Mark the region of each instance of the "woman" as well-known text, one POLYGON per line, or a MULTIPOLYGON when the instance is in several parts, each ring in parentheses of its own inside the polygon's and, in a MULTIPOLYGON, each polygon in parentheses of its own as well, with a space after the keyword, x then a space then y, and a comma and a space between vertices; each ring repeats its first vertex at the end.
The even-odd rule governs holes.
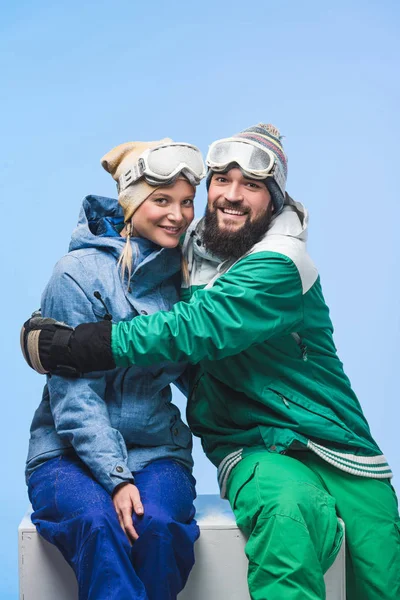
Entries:
MULTIPOLYGON (((33 418, 26 471, 29 495, 34 510, 32 519, 42 536, 58 547, 74 570, 78 581, 80 600, 133 599, 165 600, 175 598, 184 586, 194 562, 193 545, 199 534, 194 515, 195 482, 192 476, 191 434, 181 419, 178 408, 171 403, 170 383, 179 380, 185 364, 162 363, 145 369, 132 367, 90 374, 83 378, 67 379, 59 374, 49 377, 42 401, 33 418)), ((42 314, 75 325, 85 321, 108 320, 117 321, 169 309, 178 300, 181 277, 181 256, 178 241, 193 219, 195 187, 204 175, 204 167, 199 150, 187 144, 175 144, 167 139, 159 142, 124 144, 115 148, 102 159, 102 166, 116 179, 119 192, 118 204, 111 198, 89 196, 84 199, 77 228, 73 232, 69 253, 58 262, 42 299, 42 314)))

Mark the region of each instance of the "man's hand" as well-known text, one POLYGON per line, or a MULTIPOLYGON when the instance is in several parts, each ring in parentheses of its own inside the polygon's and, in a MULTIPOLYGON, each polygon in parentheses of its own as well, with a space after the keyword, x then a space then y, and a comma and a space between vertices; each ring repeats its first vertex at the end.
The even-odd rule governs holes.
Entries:
POLYGON ((131 483, 124 483, 117 487, 117 488, 113 495, 113 502, 118 518, 119 522, 129 541, 132 543, 139 537, 133 525, 132 516, 134 511, 138 516, 142 516, 144 513, 143 505, 142 505, 138 488, 131 483))
POLYGON ((51 373, 69 377, 78 377, 83 373, 112 369, 115 365, 111 349, 111 322, 106 320, 98 322, 80 324, 74 329, 68 325, 49 318, 43 318, 35 312, 32 317, 24 323, 21 332, 21 348, 25 359, 31 368, 42 374, 51 373))
MULTIPOLYGON (((43 318, 40 311, 36 311, 29 320, 25 322, 21 330, 20 339, 22 352, 25 359, 29 366, 41 374, 45 374, 49 372, 51 368, 51 360, 50 349, 52 344, 58 340, 60 346, 62 344, 65 350, 65 357, 66 359, 69 341, 74 329, 68 325, 50 318, 43 318)), ((69 368, 71 376, 79 376, 79 373, 74 366, 70 365, 69 368)))

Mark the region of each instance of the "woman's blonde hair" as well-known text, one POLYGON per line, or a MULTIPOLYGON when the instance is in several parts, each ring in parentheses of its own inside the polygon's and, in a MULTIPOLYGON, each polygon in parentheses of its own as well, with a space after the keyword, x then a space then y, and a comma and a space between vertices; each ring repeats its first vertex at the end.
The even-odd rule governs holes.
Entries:
POLYGON ((117 267, 119 268, 122 282, 127 281, 127 288, 129 288, 131 276, 132 275, 133 259, 137 260, 137 250, 135 247, 135 257, 132 247, 131 238, 133 229, 132 218, 126 225, 126 238, 124 247, 121 253, 117 263, 117 267))

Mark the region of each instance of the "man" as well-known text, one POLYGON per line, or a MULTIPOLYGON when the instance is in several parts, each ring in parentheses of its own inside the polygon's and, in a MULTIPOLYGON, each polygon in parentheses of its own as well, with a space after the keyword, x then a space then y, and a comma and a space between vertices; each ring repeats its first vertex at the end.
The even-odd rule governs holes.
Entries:
POLYGON ((30 365, 39 363, 43 371, 71 369, 77 372, 134 364, 147 366, 155 362, 188 360, 192 364, 188 416, 192 431, 201 438, 205 453, 217 467, 222 496, 228 497, 240 528, 247 534, 248 580, 252 600, 325 599, 323 575, 335 559, 343 534, 337 516, 346 523, 347 555, 347 597, 351 600, 400 599, 400 533, 396 496, 389 482, 392 474, 384 456, 372 438, 362 410, 339 361, 332 337, 332 326, 322 293, 317 270, 306 252, 307 212, 284 192, 288 165, 276 127, 260 124, 228 139, 213 142, 208 155, 208 205, 205 217, 189 230, 183 248, 189 267, 188 281, 184 285, 184 300, 171 311, 143 317, 111 326, 109 322, 81 325, 73 332, 51 322, 28 321, 23 332, 25 354, 30 365))

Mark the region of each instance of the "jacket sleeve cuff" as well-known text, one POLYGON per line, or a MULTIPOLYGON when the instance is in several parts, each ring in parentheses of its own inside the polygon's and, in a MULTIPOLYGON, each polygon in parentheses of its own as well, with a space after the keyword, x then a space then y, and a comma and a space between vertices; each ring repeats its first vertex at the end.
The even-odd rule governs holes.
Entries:
POLYGON ((122 483, 134 483, 134 478, 132 474, 127 465, 120 461, 114 465, 113 469, 109 472, 109 483, 107 486, 108 491, 112 494, 116 487, 122 483))

